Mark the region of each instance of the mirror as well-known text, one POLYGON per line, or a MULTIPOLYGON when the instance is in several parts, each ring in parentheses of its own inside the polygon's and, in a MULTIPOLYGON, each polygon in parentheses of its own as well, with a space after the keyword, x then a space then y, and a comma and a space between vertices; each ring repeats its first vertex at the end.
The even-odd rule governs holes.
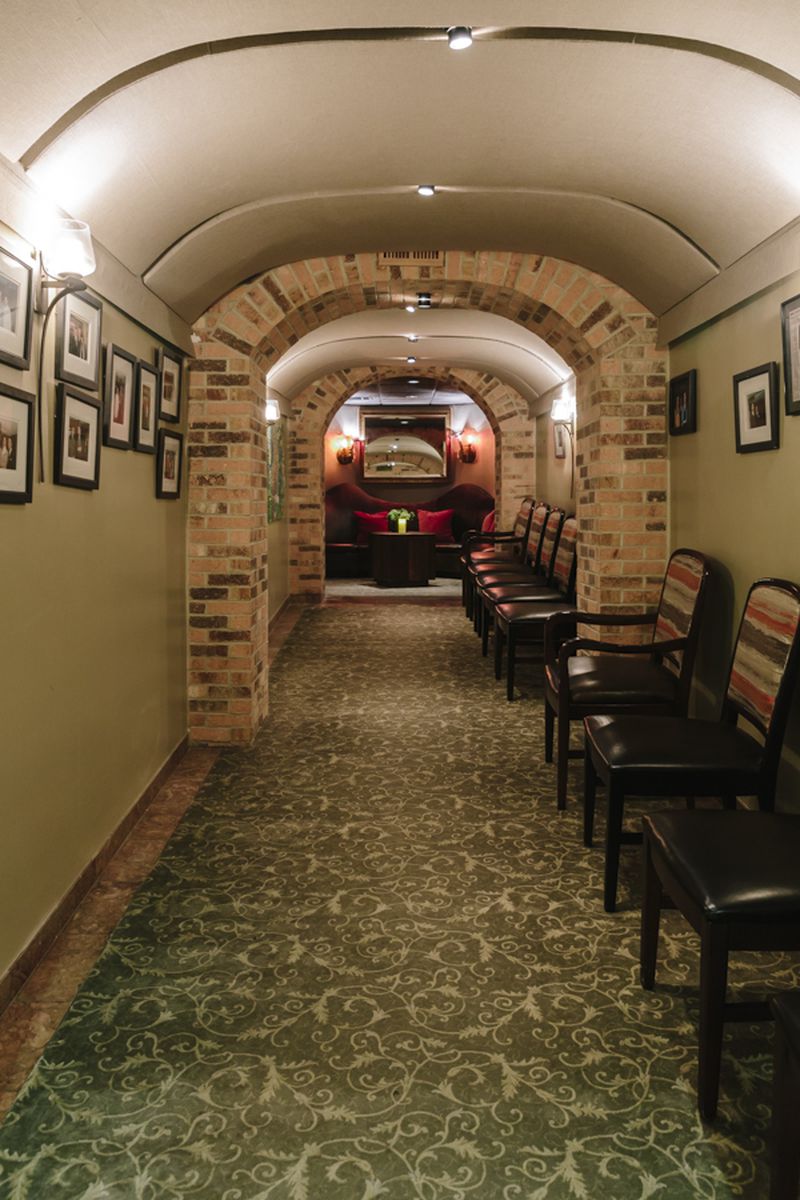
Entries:
POLYGON ((360 414, 361 424, 363 479, 368 480, 395 480, 437 483, 448 478, 448 440, 449 410, 426 408, 386 409, 362 409, 360 414))

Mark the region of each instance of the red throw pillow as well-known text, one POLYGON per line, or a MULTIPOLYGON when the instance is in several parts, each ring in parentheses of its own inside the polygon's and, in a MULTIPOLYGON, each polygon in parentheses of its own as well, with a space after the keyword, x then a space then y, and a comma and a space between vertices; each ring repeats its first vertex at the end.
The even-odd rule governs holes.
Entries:
POLYGON ((367 545, 369 541, 369 534, 373 532, 388 532, 388 510, 375 513, 367 513, 354 510, 357 530, 356 545, 367 545))
POLYGON ((494 532, 495 528, 495 510, 491 510, 485 517, 481 525, 481 532, 485 532, 487 533, 494 532))
POLYGON ((437 544, 453 542, 452 520, 455 510, 451 509, 436 511, 428 511, 420 508, 417 515, 418 519, 419 531, 423 533, 431 533, 435 535, 437 544))

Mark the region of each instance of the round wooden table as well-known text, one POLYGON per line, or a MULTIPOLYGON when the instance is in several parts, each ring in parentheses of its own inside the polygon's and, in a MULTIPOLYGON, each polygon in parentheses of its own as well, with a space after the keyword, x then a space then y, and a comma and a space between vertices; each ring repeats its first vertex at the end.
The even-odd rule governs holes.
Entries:
POLYGON ((397 587, 426 585, 435 575, 435 534, 412 531, 403 533, 389 532, 375 532, 370 534, 371 560, 373 577, 379 585, 397 587))

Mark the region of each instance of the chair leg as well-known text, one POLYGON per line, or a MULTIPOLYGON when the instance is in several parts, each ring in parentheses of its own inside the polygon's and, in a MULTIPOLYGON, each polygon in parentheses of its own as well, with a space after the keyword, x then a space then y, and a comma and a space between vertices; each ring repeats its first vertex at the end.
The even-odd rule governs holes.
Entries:
POLYGON ((588 747, 585 748, 584 767, 584 788, 583 807, 584 811, 583 830, 583 842, 586 847, 591 848, 593 844, 593 832, 596 797, 597 777, 588 747))
POLYGON ((473 593, 473 583, 471 575, 467 574, 464 581, 464 601, 465 615, 469 621, 472 617, 473 593))
POLYGON ((611 913, 615 911, 621 841, 624 796, 610 780, 607 790, 606 847, 604 882, 604 911, 611 913))
POLYGON ((648 835, 645 831, 643 850, 643 893, 641 923, 640 958, 640 978, 643 988, 650 990, 654 988, 658 948, 659 930, 663 891, 660 878, 653 864, 648 835))
POLYGON ((497 619, 495 619, 494 626, 494 673, 495 679, 499 681, 502 677, 503 646, 504 642, 504 634, 497 619))
POLYGON ((800 1141, 798 1137, 797 1114, 800 1103, 800 1073, 797 1062, 791 1054, 779 1021, 776 1025, 773 1094, 773 1107, 770 1157, 771 1163, 769 1200, 797 1200, 800 1183, 800 1141))
POLYGON ((481 636, 482 652, 483 658, 488 656, 489 637, 490 631, 493 624, 493 617, 487 605, 485 603, 482 619, 482 631, 481 636))
POLYGON ((737 798, 735 793, 733 794, 727 793, 722 796, 722 807, 727 810, 735 810, 737 806, 737 798))
POLYGON ((708 1121, 714 1117, 717 1109, 723 1032, 723 1017, 727 977, 728 955, 727 930, 719 923, 705 922, 701 937, 700 1015, 699 1036, 698 1104, 701 1116, 708 1121))
POLYGON ((570 726, 569 720, 561 718, 558 723, 557 738, 557 809, 562 810, 566 809, 567 799, 568 768, 569 754, 570 726))
POLYGON ((507 700, 511 703, 514 699, 514 691, 516 656, 516 635, 513 625, 509 623, 507 631, 507 662, 506 667, 507 685, 506 690, 507 700))
POLYGON ((555 713, 549 703, 545 700, 544 710, 545 724, 545 762, 549 764, 553 764, 553 758, 555 713))

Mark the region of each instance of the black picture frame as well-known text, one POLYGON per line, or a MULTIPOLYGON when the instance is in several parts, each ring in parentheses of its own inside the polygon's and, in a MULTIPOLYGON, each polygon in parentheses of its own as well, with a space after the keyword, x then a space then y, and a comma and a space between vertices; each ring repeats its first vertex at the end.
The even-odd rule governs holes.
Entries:
POLYGON ((733 394, 737 453, 748 453, 779 448, 780 441, 778 393, 778 364, 772 361, 733 376, 733 394))
POLYGON ((181 416, 182 359, 176 354, 165 348, 160 348, 157 352, 156 363, 159 374, 159 420, 179 424, 181 416))
POLYGON ((0 363, 22 370, 30 368, 33 310, 33 270, 31 265, 24 262, 0 242, 0 363))
POLYGON ((697 429, 697 369, 692 369, 670 379, 668 393, 668 431, 671 436, 679 436, 695 433, 697 429))
POLYGON ((0 504, 23 504, 32 502, 34 448, 35 396, 0 382, 0 504))
POLYGON ((181 489, 183 458, 183 434, 163 427, 159 431, 156 464, 156 497, 160 499, 180 499, 181 489))
POLYGON ((99 386, 102 334, 102 302, 87 292, 83 291, 67 295, 58 305, 59 314, 56 330, 56 375, 58 379, 90 391, 97 391, 99 386))
POLYGON ((137 364, 133 434, 134 449, 143 453, 156 454, 159 388, 160 382, 158 371, 149 363, 139 360, 137 364))
POLYGON ((102 439, 102 404, 98 398, 82 391, 69 384, 59 383, 57 389, 54 454, 54 480, 56 484, 87 490, 99 489, 100 451, 102 439))
POLYGON ((137 367, 137 358, 113 343, 106 345, 103 427, 103 444, 114 448, 129 450, 132 446, 137 367))
POLYGON ((785 413, 790 416, 800 415, 800 294, 782 302, 781 311, 785 405, 785 413))

